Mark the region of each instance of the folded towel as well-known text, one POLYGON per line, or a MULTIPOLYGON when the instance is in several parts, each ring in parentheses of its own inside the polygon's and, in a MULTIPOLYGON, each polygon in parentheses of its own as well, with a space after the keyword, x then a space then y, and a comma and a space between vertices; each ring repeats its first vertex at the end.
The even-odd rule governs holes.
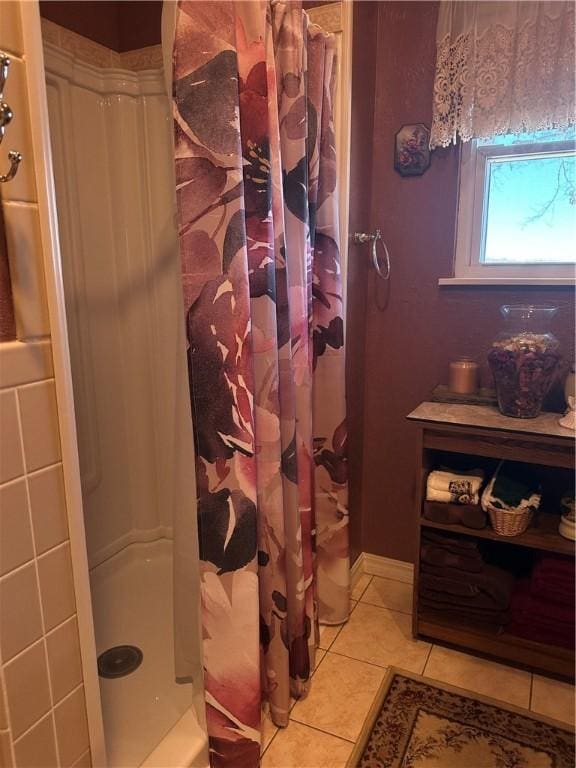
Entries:
POLYGON ((548 587, 551 594, 556 588, 574 594, 575 590, 575 581, 573 577, 566 577, 566 576, 544 570, 540 570, 535 568, 533 572, 531 580, 534 585, 539 584, 544 590, 548 587))
MULTIPOLYGON (((466 505, 456 506, 451 504, 435 503, 425 505, 423 513, 424 518, 432 521, 450 525, 459 524, 472 529, 481 529, 485 527, 487 517, 485 512, 477 505, 466 505)), ((433 494, 439 493, 433 490, 433 494)))
POLYGON ((547 600, 541 599, 531 594, 531 586, 529 580, 523 580, 517 585, 512 598, 512 615, 516 620, 530 622, 537 622, 542 626, 558 627, 563 625, 574 628, 575 624, 576 612, 574 605, 564 605, 547 600))
POLYGON ((574 605, 562 606, 535 598, 530 592, 530 582, 524 581, 517 588, 512 598, 511 609, 511 620, 505 629, 510 634, 537 642, 571 649, 574 645, 575 627, 574 605))
POLYGON ((502 461, 499 465, 495 474, 486 487, 482 494, 481 500, 482 508, 487 511, 489 506, 497 509, 510 510, 521 510, 528 509, 535 511, 540 507, 541 495, 538 491, 538 484, 532 473, 524 464, 502 461))
POLYGON ((489 594, 481 592, 472 596, 455 595, 442 591, 428 589, 425 585, 421 584, 419 588, 419 594, 422 598, 432 600, 439 604, 448 605, 455 607, 462 607, 475 612, 497 612, 505 610, 509 606, 500 604, 492 597, 489 594))
POLYGON ((430 544, 423 543, 421 547, 421 558, 424 562, 434 566, 451 568, 468 572, 479 573, 483 570, 483 562, 481 556, 477 553, 461 554, 457 554, 430 544))
POLYGON ((483 574, 478 577, 473 577, 481 590, 491 596, 497 604, 504 608, 508 608, 510 604, 513 591, 516 581, 515 576, 511 573, 503 569, 496 566, 486 565, 483 574))
POLYGON ((451 616, 469 621, 473 621, 480 625, 487 624, 491 626, 504 626, 510 622, 510 612, 506 611, 474 609, 462 606, 454 606, 428 598, 421 597, 419 600, 419 608, 427 612, 430 610, 435 611, 440 615, 451 617, 451 616))
POLYGON ((433 488, 427 487, 426 496, 426 500, 449 504, 450 503, 466 505, 478 505, 480 498, 478 493, 471 494, 466 490, 459 491, 457 495, 454 491, 447 491, 437 490, 433 488))
POLYGON ((473 576, 477 578, 481 576, 481 573, 475 573, 465 572, 446 566, 442 567, 433 565, 426 562, 421 562, 420 567, 421 573, 427 573, 439 577, 460 582, 464 580, 468 583, 472 581, 473 576))
POLYGON ((567 605, 574 605, 576 598, 576 593, 574 583, 559 582, 545 575, 537 574, 532 575, 530 588, 531 594, 535 597, 540 599, 567 605))
POLYGON ((454 535, 450 535, 442 533, 437 533, 431 530, 425 530, 422 535, 422 539, 428 543, 432 543, 437 547, 459 554, 464 554, 477 553, 478 545, 476 540, 464 536, 454 535))
POLYGON ((466 504, 479 504, 479 492, 485 476, 481 470, 474 470, 458 473, 440 470, 436 470, 429 473, 427 480, 427 491, 426 496, 427 500, 451 503, 466 504))
POLYGON ((548 578, 556 583, 562 583, 568 585, 574 585, 576 574, 576 565, 573 558, 567 558, 543 556, 536 564, 534 568, 533 575, 535 576, 548 578))
POLYGON ((479 599, 482 595, 486 595, 496 608, 503 610, 509 607, 515 580, 513 575, 497 567, 486 565, 482 573, 464 573, 447 568, 442 570, 449 572, 448 576, 430 572, 432 568, 423 562, 420 577, 420 584, 427 590, 431 590, 448 595, 462 597, 460 605, 488 605, 479 599))
POLYGON ((503 632, 505 626, 509 620, 509 615, 505 613, 478 616, 474 614, 470 614, 463 608, 453 609, 442 607, 438 608, 431 604, 425 604, 423 603, 421 607, 425 610, 425 617, 441 621, 452 618, 460 621, 464 620, 469 627, 483 630, 492 629, 496 632, 503 632))
POLYGON ((480 592, 479 587, 469 582, 466 577, 470 574, 463 574, 459 572, 461 578, 458 579, 446 578, 428 573, 422 569, 420 576, 420 585, 427 590, 432 590, 457 596, 470 597, 477 596, 480 592))
POLYGON ((535 567, 540 571, 544 571, 560 575, 564 575, 573 578, 576 572, 576 564, 573 558, 569 557, 555 556, 543 556, 538 561, 535 567))
POLYGON ((573 648, 575 631, 575 616, 574 603, 567 605, 562 605, 535 597, 531 592, 531 583, 526 580, 520 583, 514 593, 511 605, 511 620, 506 630, 511 634, 538 642, 569 648, 573 648))

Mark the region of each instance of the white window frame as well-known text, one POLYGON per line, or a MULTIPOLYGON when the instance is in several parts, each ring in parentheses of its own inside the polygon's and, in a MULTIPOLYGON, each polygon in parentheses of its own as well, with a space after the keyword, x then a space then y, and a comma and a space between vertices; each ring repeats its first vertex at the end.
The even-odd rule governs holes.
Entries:
POLYGON ((486 169, 488 159, 514 155, 519 158, 571 152, 574 146, 572 141, 515 144, 506 146, 480 144, 476 139, 461 145, 455 245, 454 277, 440 279, 439 284, 514 284, 537 285, 576 285, 576 264, 539 264, 529 263, 522 265, 485 264, 480 261, 486 224, 484 200, 487 188, 486 169))

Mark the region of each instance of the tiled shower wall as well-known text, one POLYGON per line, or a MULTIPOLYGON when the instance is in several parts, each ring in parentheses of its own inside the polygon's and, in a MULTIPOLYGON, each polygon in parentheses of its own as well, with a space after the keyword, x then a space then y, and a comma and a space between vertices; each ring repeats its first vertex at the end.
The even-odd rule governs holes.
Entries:
POLYGON ((0 151, 1 168, 7 167, 7 148, 20 150, 25 158, 15 180, 3 186, 2 198, 20 341, 0 344, 0 768, 41 768, 90 765, 90 756, 65 499, 48 315, 46 306, 33 149, 30 134, 26 53, 27 40, 21 25, 21 2, 0 2, 0 49, 10 54, 12 61, 5 97, 16 114, 0 151))
POLYGON ((6 343, 0 349, 0 650, 3 700, 0 704, 0 738, 3 768, 14 765, 20 768, 81 765, 87 762, 88 736, 69 542, 50 345, 49 341, 32 343, 6 343))

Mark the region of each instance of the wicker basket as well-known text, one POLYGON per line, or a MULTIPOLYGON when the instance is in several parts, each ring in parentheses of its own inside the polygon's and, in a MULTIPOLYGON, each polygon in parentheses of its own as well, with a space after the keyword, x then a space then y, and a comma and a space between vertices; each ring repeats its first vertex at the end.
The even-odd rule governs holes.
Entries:
POLYGON ((489 515, 493 529, 501 536, 511 537, 516 536, 524 532, 530 524, 534 511, 530 508, 518 510, 508 510, 500 509, 487 505, 486 510, 489 515))

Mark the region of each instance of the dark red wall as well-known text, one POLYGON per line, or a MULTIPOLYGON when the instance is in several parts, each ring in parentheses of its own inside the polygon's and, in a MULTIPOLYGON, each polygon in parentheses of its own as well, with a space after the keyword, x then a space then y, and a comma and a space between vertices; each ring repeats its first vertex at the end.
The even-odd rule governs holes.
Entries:
POLYGON ((162 2, 157 0, 133 0, 120 2, 119 20, 120 26, 120 51, 126 51, 161 43, 161 26, 162 2))
POLYGON ((403 179, 393 169, 393 137, 402 124, 423 122, 430 126, 435 52, 435 33, 438 4, 434 2, 357 2, 353 23, 376 28, 376 39, 359 31, 354 37, 354 101, 362 98, 369 105, 370 61, 375 58, 374 110, 373 123, 365 112, 353 113, 352 142, 351 232, 366 219, 365 201, 370 188, 369 228, 381 227, 392 257, 392 278, 386 286, 376 279, 365 250, 350 246, 348 365, 349 433, 353 454, 351 458, 351 518, 353 549, 409 561, 415 556, 414 470, 416 450, 414 428, 404 420, 407 413, 428 397, 436 384, 446 382, 448 361, 467 353, 483 363, 488 346, 501 327, 499 305, 512 302, 553 302, 562 307, 554 329, 569 360, 574 358, 574 292, 570 289, 469 287, 465 288, 438 287, 438 278, 451 275, 456 207, 458 158, 456 149, 434 151, 430 169, 421 177, 403 179))
POLYGON ((119 30, 119 3, 105 0, 87 0, 83 2, 79 2, 64 0, 40 0, 40 10, 41 16, 117 51, 120 51, 119 30))
POLYGON ((117 51, 122 52, 161 43, 161 22, 162 2, 158 0, 117 0, 113 2, 106 0, 40 0, 40 12, 43 17, 117 51))
MULTIPOLYGON (((354 6, 353 27, 353 55, 351 109, 351 127, 353 146, 350 161, 350 180, 351 186, 349 224, 350 232, 371 230, 372 151, 371 141, 373 133, 374 103, 376 82, 377 32, 378 8, 374 2, 355 2, 354 6)), ((363 464, 363 423, 364 413, 367 265, 363 251, 350 244, 348 264, 347 323, 347 404, 349 428, 349 461, 351 481, 349 505, 352 512, 351 539, 351 558, 353 562, 363 549, 362 532, 363 464)))
MULTIPOLYGON (((40 11, 42 16, 50 20, 115 50, 121 52, 161 43, 160 34, 161 26, 162 0, 40 0, 40 11)), ((336 0, 302 0, 304 9, 326 4, 336 0)))

